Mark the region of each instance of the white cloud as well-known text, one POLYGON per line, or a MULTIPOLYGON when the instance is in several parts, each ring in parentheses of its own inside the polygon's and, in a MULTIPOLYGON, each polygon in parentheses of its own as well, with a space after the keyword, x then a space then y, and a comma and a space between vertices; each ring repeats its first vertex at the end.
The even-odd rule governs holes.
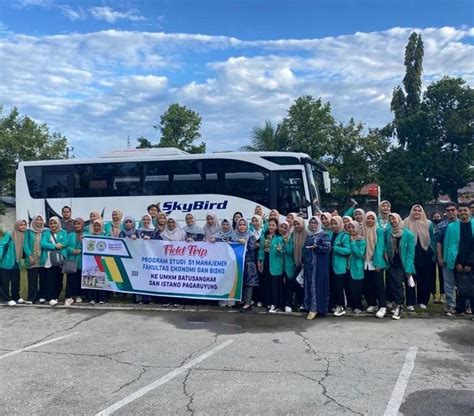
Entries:
MULTIPOLYGON (((0 33, 0 59, 2 63, 0 90, 0 103, 4 103, 4 111, 15 104, 22 112, 44 122, 69 137, 80 155, 91 155, 111 147, 125 147, 127 134, 132 138, 143 135, 157 141, 157 133, 152 127, 171 102, 178 102, 200 113, 203 119, 202 134, 210 151, 234 149, 248 142, 251 129, 268 119, 276 123, 284 117, 289 106, 299 96, 308 94, 330 102, 336 118, 345 122, 351 117, 365 122, 371 127, 384 125, 391 117, 389 106, 393 87, 401 83, 404 72, 403 59, 404 47, 413 28, 394 28, 383 32, 363 33, 318 39, 294 39, 245 41, 230 37, 183 33, 133 32, 112 30, 92 33, 39 36, 0 33)), ((446 75, 461 76, 470 83, 474 83, 474 69, 472 65, 474 28, 428 28, 420 30, 425 44, 424 69, 425 84, 446 75)))
POLYGON ((125 12, 121 12, 114 10, 109 7, 105 6, 103 7, 94 7, 89 9, 93 17, 99 20, 103 20, 109 23, 113 23, 118 20, 141 21, 145 20, 145 17, 140 15, 136 10, 130 10, 125 12))
POLYGON ((72 21, 80 20, 84 20, 88 17, 87 16, 86 12, 81 8, 79 8, 75 9, 68 5, 59 5, 57 6, 63 15, 64 15, 72 21))

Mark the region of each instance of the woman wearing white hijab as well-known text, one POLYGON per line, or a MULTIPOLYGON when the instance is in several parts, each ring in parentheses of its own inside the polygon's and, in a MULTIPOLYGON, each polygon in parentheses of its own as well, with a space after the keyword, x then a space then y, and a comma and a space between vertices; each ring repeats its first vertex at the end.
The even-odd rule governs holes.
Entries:
POLYGON ((404 221, 404 226, 410 230, 415 236, 416 245, 415 250, 415 278, 417 286, 417 302, 421 309, 425 309, 430 299, 433 277, 432 263, 434 259, 434 238, 433 240, 434 228, 432 222, 428 220, 424 211, 421 205, 416 204, 412 208, 409 216, 404 221))
POLYGON ((202 228, 197 225, 194 216, 190 213, 189 213, 185 216, 185 220, 186 224, 183 228, 184 233, 185 231, 186 237, 186 241, 191 242, 198 241, 202 241, 204 237, 204 232, 202 228))
POLYGON ((161 233, 161 238, 166 241, 184 241, 186 238, 186 234, 181 228, 174 218, 168 216, 165 230, 161 233))
POLYGON ((214 213, 210 212, 206 214, 206 222, 203 227, 204 235, 204 240, 202 241, 211 242, 215 242, 217 234, 219 233, 220 229, 219 221, 217 217, 214 213))

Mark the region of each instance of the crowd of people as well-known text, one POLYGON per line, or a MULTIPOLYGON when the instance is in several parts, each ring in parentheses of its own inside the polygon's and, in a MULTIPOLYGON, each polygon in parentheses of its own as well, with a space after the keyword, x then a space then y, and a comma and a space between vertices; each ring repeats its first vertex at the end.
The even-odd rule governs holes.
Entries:
MULTIPOLYGON (((233 242, 246 245, 242 303, 221 302, 221 306, 234 306, 245 312, 255 307, 266 307, 270 313, 298 310, 306 311, 308 320, 331 313, 340 318, 349 308, 356 315, 365 310, 380 319, 390 312, 393 319, 400 319, 404 310, 426 309, 433 295, 433 302, 446 302, 446 314, 471 313, 474 305, 474 203, 446 204, 445 215, 435 211, 429 221, 422 206, 414 205, 406 219, 393 212, 389 201, 381 201, 378 213, 352 207, 342 217, 336 212, 321 212, 306 221, 295 212, 284 216, 274 209, 267 213, 258 205, 249 221, 238 211, 229 219, 219 220, 214 213, 207 213, 204 226, 199 226, 191 213, 187 213, 183 227, 174 217, 163 212, 153 203, 139 221, 114 210, 111 221, 104 223, 99 212, 91 212, 88 222, 81 218, 73 219, 70 207, 62 207, 62 218, 54 216, 46 223, 42 215, 35 215, 29 223, 24 219, 16 222, 13 231, 0 236, 0 299, 9 305, 43 303, 55 306, 63 289, 63 281, 66 274, 65 306, 83 302, 84 297, 92 304, 107 302, 108 292, 100 290, 81 290, 82 238, 87 235, 137 239, 175 241, 233 242), (26 301, 20 297, 20 267, 27 268, 28 294, 26 301), (436 288, 437 277, 439 281, 439 297, 436 288)), ((139 303, 166 302, 170 299, 135 294, 134 301, 139 303)))

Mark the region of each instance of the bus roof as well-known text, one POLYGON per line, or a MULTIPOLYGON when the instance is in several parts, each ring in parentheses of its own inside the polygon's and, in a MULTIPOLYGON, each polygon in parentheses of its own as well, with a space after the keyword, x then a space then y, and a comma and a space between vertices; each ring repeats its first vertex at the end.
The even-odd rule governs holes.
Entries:
POLYGON ((175 160, 214 159, 244 159, 249 160, 259 158, 264 158, 267 162, 272 161, 266 158, 277 157, 289 157, 296 158, 300 161, 309 161, 322 171, 326 171, 328 169, 323 165, 314 161, 305 153, 273 151, 269 152, 218 152, 202 154, 190 154, 175 148, 169 148, 155 149, 131 149, 120 151, 115 151, 97 158, 64 159, 60 159, 20 162, 19 167, 24 166, 61 165, 95 163, 109 163, 129 161, 129 162, 138 161, 175 160))

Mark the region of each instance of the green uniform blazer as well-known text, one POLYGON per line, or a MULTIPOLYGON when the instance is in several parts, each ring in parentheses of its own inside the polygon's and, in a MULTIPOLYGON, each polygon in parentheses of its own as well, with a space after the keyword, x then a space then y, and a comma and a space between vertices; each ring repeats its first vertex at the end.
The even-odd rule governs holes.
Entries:
MULTIPOLYGON (((414 274, 415 272, 414 260, 416 243, 415 240, 415 235, 411 231, 404 227, 400 242, 400 256, 401 260, 405 273, 414 274)), ((388 226, 385 232, 385 249, 390 259, 392 257, 390 240, 391 232, 391 226, 388 226)))
MULTIPOLYGON (((279 276, 283 274, 284 264, 284 242, 281 236, 274 236, 271 242, 269 253, 269 268, 271 276, 279 276), (276 248, 281 247, 281 252, 276 248)), ((264 245, 265 237, 263 234, 260 239, 260 245, 258 255, 258 260, 263 262, 265 258, 264 245)))
MULTIPOLYGON (((55 249, 55 244, 51 240, 51 232, 48 228, 43 233, 41 242, 41 246, 42 250, 40 263, 41 261, 44 265, 46 263, 46 259, 50 252, 55 249)), ((60 251, 65 259, 67 255, 68 233, 64 230, 60 230, 56 235, 56 242, 61 243, 64 247, 60 251)))
POLYGON ((296 274, 296 265, 294 259, 294 242, 293 235, 291 234, 286 245, 284 247, 285 256, 284 257, 284 267, 286 276, 290 279, 291 279, 295 278, 296 274))
MULTIPOLYGON (((31 268, 30 259, 29 257, 33 255, 36 233, 31 230, 27 230, 26 232, 24 245, 25 259, 25 264, 27 268, 31 268)), ((41 248, 41 241, 40 244, 40 253, 39 264, 35 267, 44 267, 46 259, 46 255, 43 255, 43 251, 41 248)), ((42 234, 40 240, 42 240, 42 234)))
POLYGON ((364 277, 364 263, 366 247, 366 240, 350 240, 350 248, 351 252, 349 264, 350 271, 352 279, 357 280, 362 280, 364 277))
POLYGON ((19 266, 18 262, 16 261, 16 257, 15 242, 13 241, 11 233, 7 232, 0 241, 0 268, 7 269, 9 270, 18 268, 19 266))
MULTIPOLYGON (((450 223, 447 228, 443 244, 444 259, 446 263, 446 267, 449 269, 454 270, 456 265, 456 259, 458 255, 460 236, 460 222, 458 219, 457 221, 450 223)), ((474 237, 474 219, 471 219, 471 226, 472 234, 474 237)))
POLYGON ((347 272, 348 266, 349 257, 351 253, 350 240, 349 235, 342 231, 337 236, 332 247, 332 264, 333 270, 335 274, 344 274, 347 272))
POLYGON ((72 232, 68 234, 68 244, 66 249, 67 251, 67 260, 75 260, 77 264, 77 268, 82 269, 82 241, 77 241, 75 232, 72 232), (77 250, 75 249, 80 249, 81 253, 76 255, 73 254, 73 250, 77 250))

